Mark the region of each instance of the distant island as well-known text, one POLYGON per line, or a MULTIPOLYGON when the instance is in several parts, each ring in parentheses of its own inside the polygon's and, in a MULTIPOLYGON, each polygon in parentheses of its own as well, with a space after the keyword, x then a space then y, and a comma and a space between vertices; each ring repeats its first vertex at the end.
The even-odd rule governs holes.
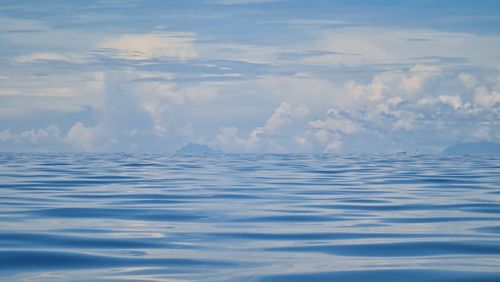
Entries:
POLYGON ((175 155, 211 155, 220 153, 219 151, 215 150, 204 144, 201 144, 189 143, 175 151, 175 155))
POLYGON ((444 150, 444 153, 449 154, 500 154, 500 144, 494 142, 484 141, 479 141, 481 142, 461 143, 457 144, 449 147, 444 150))

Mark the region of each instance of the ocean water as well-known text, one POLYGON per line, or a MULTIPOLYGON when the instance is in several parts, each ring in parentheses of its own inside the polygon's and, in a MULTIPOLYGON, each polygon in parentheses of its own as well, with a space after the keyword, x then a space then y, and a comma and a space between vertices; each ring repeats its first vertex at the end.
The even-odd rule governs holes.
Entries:
POLYGON ((24 154, 2 153, 0 160, 0 281, 500 281, 500 158, 492 156, 398 155, 225 155, 199 157, 156 155, 104 154, 24 154))

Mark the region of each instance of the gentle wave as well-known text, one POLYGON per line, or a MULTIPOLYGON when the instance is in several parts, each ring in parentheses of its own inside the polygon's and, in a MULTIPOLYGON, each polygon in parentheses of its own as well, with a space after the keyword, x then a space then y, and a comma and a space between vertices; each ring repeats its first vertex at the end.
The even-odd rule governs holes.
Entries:
POLYGON ((395 155, 250 155, 183 156, 116 154, 26 154, 2 153, 0 160, 0 280, 11 281, 355 281, 500 281, 500 158, 496 156, 395 155))

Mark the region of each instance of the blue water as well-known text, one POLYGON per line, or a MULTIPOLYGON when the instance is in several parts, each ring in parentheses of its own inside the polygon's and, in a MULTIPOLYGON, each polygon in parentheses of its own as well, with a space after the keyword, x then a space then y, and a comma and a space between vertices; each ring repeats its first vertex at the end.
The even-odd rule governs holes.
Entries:
POLYGON ((5 154, 0 155, 0 280, 7 281, 500 281, 500 158, 491 156, 309 155, 222 155, 206 157, 112 154, 5 154))

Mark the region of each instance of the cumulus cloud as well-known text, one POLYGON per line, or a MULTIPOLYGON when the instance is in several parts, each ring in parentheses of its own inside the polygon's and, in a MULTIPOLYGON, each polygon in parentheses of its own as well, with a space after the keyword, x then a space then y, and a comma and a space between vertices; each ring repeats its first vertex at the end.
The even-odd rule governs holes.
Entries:
POLYGON ((11 132, 11 130, 12 129, 8 128, 0 132, 0 142, 4 142, 9 141, 14 139, 14 135, 11 132))
MULTIPOLYGON (((346 89, 354 101, 369 102, 379 102, 387 98, 392 99, 397 95, 400 103, 404 97, 404 99, 412 99, 426 88, 427 84, 442 73, 442 69, 437 66, 416 65, 407 72, 401 70, 389 71, 376 75, 369 84, 359 84, 354 81, 351 81, 346 84, 346 89)), ((392 100, 391 103, 397 102, 396 100, 392 100)))
POLYGON ((469 74, 461 73, 458 77, 459 79, 464 85, 467 89, 472 89, 476 86, 478 82, 476 78, 473 76, 469 74))
POLYGON ((291 126, 294 120, 303 118, 309 114, 309 111, 307 107, 300 105, 293 108, 288 103, 284 102, 279 105, 279 106, 275 111, 272 116, 268 119, 264 127, 264 131, 272 133, 284 127, 291 126))
POLYGON ((448 144, 467 139, 484 137, 495 138, 493 133, 499 125, 496 120, 499 115, 495 106, 496 92, 493 79, 491 86, 480 88, 477 80, 475 89, 461 88, 462 81, 459 76, 451 76, 440 66, 416 65, 406 69, 388 71, 377 74, 367 83, 349 82, 345 84, 344 91, 334 84, 325 83, 318 79, 298 77, 278 78, 273 82, 263 80, 252 82, 257 92, 272 93, 271 97, 288 97, 293 104, 289 102, 280 104, 269 117, 263 126, 252 128, 246 136, 239 127, 229 127, 220 131, 212 145, 224 150, 235 151, 286 151, 331 152, 364 150, 354 141, 358 139, 371 140, 375 145, 369 150, 413 150, 417 147, 423 150, 438 150, 435 144, 444 142, 448 144), (307 105, 308 115, 290 118, 289 113, 297 112, 299 105, 307 105), (450 95, 444 92, 450 91, 448 85, 456 85, 452 89, 458 94, 450 95), (480 132, 476 124, 478 120, 483 122, 480 132), (325 106, 325 102, 329 109, 325 112, 320 105, 325 106), (303 87, 295 88, 295 82, 303 87), (316 95, 322 99, 310 99, 316 95), (281 91, 288 94, 281 96, 281 91), (330 97, 320 96, 324 93, 330 97), (390 147, 382 145, 391 143, 390 147), (317 81, 319 87, 314 87, 317 81), (288 130, 278 130, 284 127, 288 130), (295 94, 294 89, 300 93, 295 94))
POLYGON ((115 141, 111 139, 107 140, 108 136, 102 123, 92 127, 86 126, 81 122, 77 122, 64 134, 57 125, 52 125, 42 128, 27 130, 19 133, 15 133, 9 128, 0 131, 0 145, 3 147, 15 146, 20 149, 29 150, 40 150, 61 151, 72 150, 92 152, 102 149, 109 149, 109 147, 105 147, 106 143, 111 144, 115 141))
POLYGON ((26 131, 20 134, 21 139, 25 140, 33 144, 38 144, 44 142, 49 142, 60 139, 60 131, 58 127, 54 125, 51 125, 47 127, 42 129, 26 131))
POLYGON ((309 109, 303 105, 292 106, 286 102, 282 102, 268 119, 263 127, 255 127, 246 138, 238 137, 238 128, 232 127, 222 128, 221 132, 216 136, 212 144, 222 150, 232 152, 238 151, 249 152, 260 152, 264 151, 271 152, 287 152, 294 151, 293 144, 307 145, 307 140, 303 137, 297 135, 294 139, 289 137, 299 133, 304 129, 300 126, 305 120, 309 113, 309 109))
POLYGON ((308 123, 309 128, 312 130, 312 134, 317 141, 323 146, 323 151, 327 153, 339 152, 342 147, 342 136, 354 134, 362 132, 364 130, 362 125, 356 121, 350 116, 349 112, 342 112, 334 108, 328 110, 326 118, 322 119, 313 120, 308 123))
POLYGON ((360 132, 362 130, 362 126, 356 122, 342 116, 338 110, 334 109, 330 109, 328 112, 327 118, 323 120, 316 120, 309 122, 309 127, 315 129, 324 130, 346 134, 352 134, 360 132))
POLYGON ((440 95, 438 98, 438 100, 445 104, 447 104, 454 108, 455 110, 462 107, 462 101, 460 97, 461 96, 456 95, 452 96, 448 95, 440 95))
MULTIPOLYGON (((394 130, 411 130, 415 124, 415 121, 422 118, 421 107, 434 105, 437 98, 435 98, 438 80, 441 76, 443 71, 439 66, 417 65, 405 70, 396 70, 383 72, 374 76, 374 78, 368 84, 361 84, 354 81, 350 81, 345 84, 346 94, 336 102, 339 106, 351 111, 350 116, 355 118, 359 121, 363 121, 368 127, 377 132, 386 132, 391 129, 394 130)), ((443 97, 443 101, 449 102, 449 98, 443 97)), ((338 119, 334 119, 330 122, 338 123, 338 119)), ((349 133, 344 131, 344 134, 349 133)))
POLYGON ((0 131, 0 145, 8 147, 8 146, 13 145, 19 148, 25 149, 28 148, 36 149, 41 148, 50 148, 54 149, 54 146, 58 146, 62 144, 62 134, 59 128, 55 125, 50 125, 44 128, 27 130, 19 133, 12 132, 10 128, 5 129, 2 131, 0 131))
POLYGON ((491 108, 496 107, 500 105, 500 92, 496 91, 489 91, 486 87, 482 86, 476 88, 474 96, 474 102, 479 106, 485 108, 491 108))
MULTIPOLYGON (((351 12, 335 18, 310 17, 309 13, 290 14, 287 5, 277 5, 284 9, 271 20, 261 18, 268 4, 254 4, 275 0, 202 0, 207 4, 245 4, 240 7, 201 5, 202 13, 192 13, 192 4, 161 4, 163 12, 147 14, 153 18, 144 20, 140 12, 151 11, 159 5, 139 2, 100 1, 77 11, 75 17, 60 17, 46 22, 0 17, 0 28, 4 52, 0 69, 0 143, 37 147, 52 143, 62 147, 85 151, 102 150, 172 151, 186 141, 208 143, 230 152, 332 152, 365 149, 361 143, 430 144, 446 145, 465 138, 499 139, 500 101, 500 78, 497 74, 499 35, 472 28, 465 32, 452 32, 455 28, 445 30, 417 28, 427 19, 412 23, 413 27, 380 25, 379 12, 370 10, 365 21, 353 20, 351 12), (249 26, 249 17, 262 28, 250 33, 239 34, 249 26), (140 21, 132 29, 122 21, 131 17, 140 21), (224 27, 225 16, 236 20, 224 27), (165 11, 182 13, 182 18, 165 11), (169 28, 186 28, 184 33, 169 28), (103 14, 107 24, 102 26, 103 14), (57 127, 45 127, 55 123, 57 127)), ((63 9, 75 10, 71 5, 63 9)))
POLYGON ((73 146, 74 148, 85 151, 93 151, 97 150, 99 145, 101 145, 100 140, 104 132, 104 128, 103 124, 99 124, 94 127, 86 127, 82 122, 77 122, 68 132, 63 141, 73 146))
POLYGON ((130 60, 143 60, 160 59, 158 60, 169 59, 184 60, 196 58, 198 54, 194 46, 194 33, 156 31, 146 34, 123 34, 118 36, 105 39, 98 43, 97 47, 113 57, 130 60))
POLYGON ((499 120, 497 83, 495 79, 477 77, 473 87, 467 87, 458 74, 450 75, 440 67, 420 65, 409 68, 382 72, 363 83, 353 81, 342 84, 308 76, 274 76, 257 78, 253 80, 204 82, 182 84, 160 72, 109 72, 105 74, 102 104, 94 109, 97 120, 94 126, 77 121, 65 134, 49 128, 18 133, 7 130, 0 132, 0 143, 23 142, 27 144, 44 143, 36 140, 49 140, 48 136, 55 136, 52 142, 82 151, 131 150, 149 150, 172 151, 186 141, 205 143, 226 152, 325 152, 388 151, 421 147, 437 150, 434 144, 450 144, 459 140, 498 139, 499 120), (369 140, 373 146, 362 146, 357 140, 369 140), (444 86, 454 85, 453 94, 444 86), (261 119, 263 113, 268 116, 266 120, 261 119), (267 107, 272 103, 274 108, 267 107))

